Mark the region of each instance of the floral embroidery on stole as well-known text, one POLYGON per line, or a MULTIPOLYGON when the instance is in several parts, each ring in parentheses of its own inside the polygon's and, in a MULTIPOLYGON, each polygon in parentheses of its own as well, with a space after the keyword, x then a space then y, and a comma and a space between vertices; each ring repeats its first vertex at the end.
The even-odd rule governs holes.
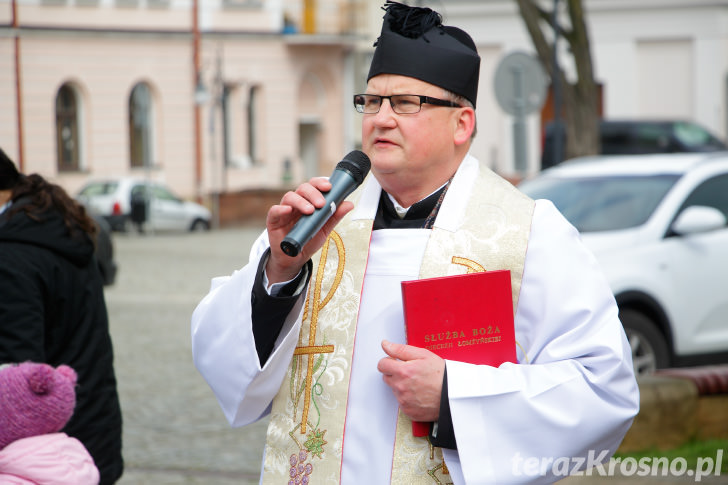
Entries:
MULTIPOLYGON (((287 376, 273 402, 265 452, 263 484, 337 483, 340 478, 344 428, 355 332, 373 220, 350 221, 350 212, 327 240, 323 248, 313 258, 313 274, 309 285, 299 339, 287 376)), ((514 310, 517 302, 534 203, 482 165, 476 185, 489 189, 472 194, 463 222, 455 233, 434 226, 428 242, 419 277, 439 276, 491 269, 511 269, 514 310)), ((397 425, 395 453, 392 464, 392 484, 438 484, 451 483, 440 449, 436 449, 432 459, 428 439, 411 436, 411 421, 400 413, 397 425)), ((350 197, 356 203, 361 194, 361 187, 350 197)))
MULTIPOLYGON (((298 484, 339 482, 348 390, 359 305, 373 220, 350 221, 350 212, 330 235, 323 247, 312 259, 313 271, 307 294, 299 340, 286 378, 273 402, 265 452, 264 484, 298 484)), ((356 201, 362 192, 359 188, 349 199, 356 201)))

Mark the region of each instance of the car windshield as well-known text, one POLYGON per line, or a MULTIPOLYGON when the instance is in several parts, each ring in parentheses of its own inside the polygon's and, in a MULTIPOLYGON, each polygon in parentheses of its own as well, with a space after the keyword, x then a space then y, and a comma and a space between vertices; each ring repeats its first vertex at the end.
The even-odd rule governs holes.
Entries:
POLYGON ((725 145, 704 129, 698 125, 691 123, 684 122, 674 123, 673 130, 676 138, 684 145, 691 148, 696 149, 701 147, 719 149, 725 149, 725 145))
POLYGON ((554 176, 545 176, 526 181, 519 185, 519 189, 534 199, 550 199, 566 218, 581 232, 591 232, 617 230, 635 227, 645 223, 665 195, 678 179, 679 175, 659 175, 561 178, 554 176))
POLYGON ((118 185, 118 182, 99 182, 89 184, 82 189, 79 193, 80 196, 93 197, 91 196, 106 195, 111 194, 115 192, 118 185))

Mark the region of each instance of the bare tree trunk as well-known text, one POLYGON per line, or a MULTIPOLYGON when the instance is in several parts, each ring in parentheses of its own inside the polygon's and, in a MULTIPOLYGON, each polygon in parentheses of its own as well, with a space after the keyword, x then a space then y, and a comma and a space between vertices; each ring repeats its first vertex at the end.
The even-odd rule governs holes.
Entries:
POLYGON ((553 27, 550 23, 553 12, 541 7, 539 0, 516 0, 522 17, 531 38, 539 59, 552 80, 552 87, 557 81, 562 88, 563 100, 563 112, 566 129, 566 159, 578 156, 596 154, 600 151, 598 100, 599 93, 594 77, 589 40, 582 0, 566 0, 568 16, 570 21, 570 30, 559 24, 559 34, 569 43, 569 50, 572 54, 577 78, 574 83, 568 82, 563 73, 554 63, 554 43, 553 35, 547 36, 545 32, 553 32, 553 27))

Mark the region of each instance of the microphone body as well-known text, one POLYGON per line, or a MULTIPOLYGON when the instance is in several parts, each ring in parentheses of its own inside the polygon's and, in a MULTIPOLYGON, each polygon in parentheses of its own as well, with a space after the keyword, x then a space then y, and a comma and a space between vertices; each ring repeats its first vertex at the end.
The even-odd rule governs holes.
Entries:
POLYGON ((321 208, 317 208, 312 214, 303 216, 297 222, 281 243, 281 248, 284 253, 292 257, 297 256, 301 250, 322 227, 335 212, 339 204, 362 183, 370 169, 371 164, 367 155, 358 150, 354 150, 345 156, 343 160, 338 163, 329 180, 332 186, 328 192, 324 193, 325 205, 321 208))

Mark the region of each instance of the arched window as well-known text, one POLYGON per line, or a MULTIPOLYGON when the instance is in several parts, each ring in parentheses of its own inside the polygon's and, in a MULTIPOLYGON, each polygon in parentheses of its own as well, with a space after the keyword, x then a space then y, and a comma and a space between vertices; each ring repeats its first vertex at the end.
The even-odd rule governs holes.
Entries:
POLYGON ((76 92, 70 84, 63 84, 57 92, 55 106, 56 114, 57 165, 59 172, 64 171, 77 171, 80 169, 79 156, 79 110, 78 97, 76 92))
POLYGON ((146 83, 139 83, 132 89, 129 100, 129 123, 130 163, 131 167, 143 167, 152 166, 152 102, 150 89, 146 83))

